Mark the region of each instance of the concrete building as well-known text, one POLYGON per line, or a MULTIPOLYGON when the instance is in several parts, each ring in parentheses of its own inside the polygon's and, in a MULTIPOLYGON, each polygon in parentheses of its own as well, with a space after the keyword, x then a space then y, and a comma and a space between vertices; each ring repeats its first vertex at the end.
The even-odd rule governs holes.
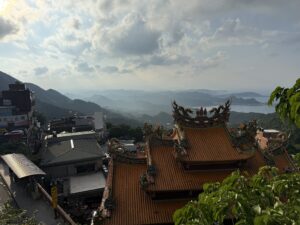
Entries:
POLYGON ((9 90, 2 91, 0 94, 0 128, 4 128, 8 130, 12 130, 18 128, 28 128, 31 124, 32 117, 33 111, 33 107, 35 103, 33 94, 30 90, 26 88, 25 84, 16 82, 15 84, 9 84, 9 90))
POLYGON ((49 125, 48 126, 48 131, 53 132, 53 131, 60 132, 67 131, 65 132, 70 132, 77 131, 75 132, 82 131, 94 130, 96 131, 101 135, 106 130, 106 126, 104 121, 104 117, 102 112, 96 112, 92 115, 78 116, 73 116, 65 118, 58 119, 50 121, 49 125))
POLYGON ((92 195, 101 195, 105 184, 105 178, 102 172, 102 159, 105 157, 106 147, 98 144, 96 137, 96 132, 92 131, 85 131, 87 132, 67 133, 46 136, 45 141, 45 146, 43 150, 40 164, 41 168, 45 171, 49 180, 58 182, 59 190, 59 195, 66 197, 73 195, 83 195, 84 197, 92 195))

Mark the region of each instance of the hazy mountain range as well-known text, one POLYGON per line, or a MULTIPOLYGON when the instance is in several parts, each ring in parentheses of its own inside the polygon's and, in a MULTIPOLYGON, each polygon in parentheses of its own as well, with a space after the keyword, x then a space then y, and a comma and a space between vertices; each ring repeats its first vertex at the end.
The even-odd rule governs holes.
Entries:
MULTIPOLYGON (((120 90, 102 91, 84 100, 78 99, 72 99, 55 90, 51 89, 45 90, 35 84, 29 83, 25 85, 35 93, 36 103, 36 110, 44 114, 49 119, 64 117, 74 113, 81 114, 91 114, 97 111, 103 111, 107 117, 107 121, 117 124, 124 123, 133 126, 140 126, 145 122, 167 124, 172 124, 173 120, 171 113, 172 111, 171 104, 174 99, 180 104, 188 107, 209 106, 223 104, 227 99, 231 99, 233 105, 249 105, 253 106, 264 104, 254 99, 256 97, 263 97, 259 94, 254 92, 230 93, 225 91, 203 90, 171 91, 150 92, 130 90, 120 90)), ((262 114, 254 113, 239 113, 233 112, 231 118, 232 123, 236 123, 255 118, 262 114)), ((8 88, 8 84, 16 82, 15 78, 0 71, 0 91, 8 88)))
POLYGON ((155 115, 161 112, 169 113, 172 109, 170 104, 175 100, 180 104, 189 107, 210 106, 214 106, 222 104, 230 98, 232 102, 232 105, 255 106, 259 106, 265 104, 256 100, 255 97, 263 97, 262 95, 253 92, 233 93, 223 93, 226 91, 197 90, 177 91, 159 91, 155 92, 128 90, 111 90, 109 91, 101 91, 97 94, 84 99, 86 100, 94 102, 106 108, 123 112, 131 113, 135 116, 144 114, 155 115))
MULTIPOLYGON (((36 101, 35 109, 45 115, 47 119, 51 119, 65 117, 77 113, 78 115, 87 114, 91 114, 97 111, 101 111, 104 112, 109 122, 120 124, 121 123, 132 124, 130 125, 136 126, 141 125, 141 123, 131 118, 128 118, 122 115, 105 109, 94 103, 78 99, 71 99, 57 91, 52 89, 45 90, 38 86, 34 84, 30 83, 25 83, 28 88, 33 91, 36 101)), ((0 71, 0 91, 8 89, 8 85, 18 80, 11 76, 0 71)))

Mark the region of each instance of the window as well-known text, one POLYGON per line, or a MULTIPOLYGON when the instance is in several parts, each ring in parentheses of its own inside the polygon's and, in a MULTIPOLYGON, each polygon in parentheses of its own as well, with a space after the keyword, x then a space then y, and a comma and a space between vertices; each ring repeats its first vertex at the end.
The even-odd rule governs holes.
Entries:
POLYGON ((24 120, 25 120, 25 116, 21 116, 21 119, 24 120))

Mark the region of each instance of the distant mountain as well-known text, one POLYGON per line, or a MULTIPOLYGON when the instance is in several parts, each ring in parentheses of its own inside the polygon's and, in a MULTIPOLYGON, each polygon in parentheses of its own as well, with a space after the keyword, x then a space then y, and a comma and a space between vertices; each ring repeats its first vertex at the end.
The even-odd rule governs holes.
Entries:
POLYGON ((15 82, 16 80, 16 79, 7 74, 2 72, 1 70, 0 73, 0 90, 4 90, 8 89, 8 85, 15 82))
MULTIPOLYGON (((174 91, 159 91, 155 92, 147 91, 125 90, 111 90, 107 91, 100 91, 100 93, 85 99, 94 102, 107 108, 120 111, 134 114, 136 116, 145 114, 153 116, 161 112, 169 113, 172 110, 171 105, 172 101, 176 100, 180 104, 190 107, 211 106, 222 104, 230 98, 232 101, 232 105, 255 106, 263 105, 264 104, 253 98, 249 98, 245 99, 234 95, 220 95, 220 93, 224 93, 224 91, 216 92, 218 91, 200 90, 174 91)), ((254 96, 254 93, 246 92, 244 93, 238 93, 242 96, 254 96)), ((261 96, 258 93, 257 96, 261 96)))
POLYGON ((46 103, 41 101, 38 99, 36 99, 36 104, 35 109, 39 112, 43 114, 47 119, 52 119, 65 117, 69 115, 70 115, 70 110, 63 108, 58 107, 51 104, 46 103))
POLYGON ((221 97, 228 97, 233 96, 241 98, 251 98, 264 97, 266 97, 258 93, 254 92, 240 92, 236 93, 231 93, 218 95, 221 97))
MULTIPOLYGON (((25 83, 28 88, 33 91, 36 99, 36 110, 37 110, 45 115, 47 119, 51 119, 56 118, 65 117, 70 115, 76 113, 80 115, 85 114, 91 114, 97 111, 102 111, 106 115, 107 121, 116 124, 122 124, 122 123, 134 126, 141 126, 142 124, 136 120, 124 116, 115 112, 112 112, 106 109, 105 109, 94 103, 78 99, 73 100, 69 98, 57 91, 52 89, 46 90, 34 84, 30 83, 25 83)), ((11 76, 0 71, 0 91, 8 89, 8 85, 18 80, 11 76)))
POLYGON ((172 115, 169 114, 164 112, 161 112, 156 115, 152 116, 144 114, 141 116, 137 118, 137 119, 143 123, 158 124, 160 124, 164 126, 172 125, 173 123, 173 119, 172 115))
MULTIPOLYGON (((282 124, 277 122, 280 121, 276 113, 265 114, 261 113, 247 113, 231 111, 229 121, 229 126, 237 126, 242 123, 246 123, 252 120, 256 119, 260 125, 264 127, 265 128, 269 128, 282 129, 282 124)), ((153 116, 147 115, 145 114, 137 118, 137 119, 143 123, 147 122, 148 123, 156 124, 160 124, 164 126, 171 127, 173 123, 173 119, 172 115, 167 113, 162 112, 158 114, 153 116)))
MULTIPOLYGON (((255 113, 249 112, 251 113, 246 113, 231 111, 230 115, 230 119, 229 122, 231 126, 236 126, 241 123, 245 123, 252 120, 257 120, 260 124, 264 126, 264 128, 271 128, 273 127, 268 127, 271 122, 274 118, 278 119, 276 113, 262 114, 264 113, 255 113)), ((273 128, 275 128, 274 126, 273 128)))
POLYGON ((42 102, 53 105, 57 107, 63 108, 76 112, 80 112, 85 114, 89 114, 97 111, 101 111, 103 110, 100 106, 96 104, 91 102, 87 102, 79 99, 76 99, 72 100, 59 92, 53 89, 45 90, 34 84, 30 83, 26 83, 26 86, 35 93, 36 97, 42 102))
MULTIPOLYGON (((164 91, 156 92, 128 90, 119 90, 101 91, 97 94, 87 99, 88 101, 77 99, 73 100, 53 89, 46 90, 32 83, 26 83, 26 86, 34 92, 36 97, 36 109, 43 114, 49 119, 67 116, 71 113, 88 114, 98 111, 102 111, 106 115, 107 121, 116 124, 127 124, 133 126, 141 126, 144 122, 153 123, 159 123, 165 125, 174 123, 171 115, 172 109, 171 103, 174 99, 180 104, 189 107, 209 106, 222 104, 230 97, 233 105, 262 105, 252 97, 260 95, 252 92, 245 92, 225 95, 225 91, 198 90, 176 91, 164 91), (251 97, 246 100, 240 97, 251 97), (124 112, 130 113, 131 115, 124 114, 124 112), (220 95, 222 92, 224 95, 220 95)), ((241 122, 250 120, 254 118, 267 118, 269 115, 257 113, 243 113, 231 112, 230 124, 237 124, 241 122)), ((0 91, 8 88, 8 84, 13 83, 17 80, 8 74, 0 72, 0 91)))
POLYGON ((226 98, 231 99, 232 103, 232 105, 241 105, 252 106, 256 106, 263 105, 263 103, 258 102, 256 99, 252 98, 246 98, 246 99, 234 96, 231 96, 226 98))

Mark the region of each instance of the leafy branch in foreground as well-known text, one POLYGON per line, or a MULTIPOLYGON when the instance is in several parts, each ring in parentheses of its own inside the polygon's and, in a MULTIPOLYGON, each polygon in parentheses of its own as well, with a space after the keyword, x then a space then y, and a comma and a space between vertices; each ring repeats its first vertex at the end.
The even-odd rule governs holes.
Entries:
POLYGON ((277 102, 275 108, 276 111, 279 115, 282 120, 287 120, 293 123, 298 127, 300 127, 300 77, 296 82, 293 87, 289 88, 278 87, 272 92, 268 102, 269 105, 271 105, 278 100, 278 104, 277 102))
POLYGON ((234 172, 221 183, 217 182, 203 185, 203 191, 199 196, 197 201, 191 201, 185 206, 174 213, 173 218, 175 225, 222 225, 226 219, 230 223, 240 225, 275 225, 280 224, 293 225, 300 224, 300 174, 296 173, 278 174, 278 169, 273 167, 266 166, 261 168, 256 176, 250 177, 242 174, 238 171, 234 172))

